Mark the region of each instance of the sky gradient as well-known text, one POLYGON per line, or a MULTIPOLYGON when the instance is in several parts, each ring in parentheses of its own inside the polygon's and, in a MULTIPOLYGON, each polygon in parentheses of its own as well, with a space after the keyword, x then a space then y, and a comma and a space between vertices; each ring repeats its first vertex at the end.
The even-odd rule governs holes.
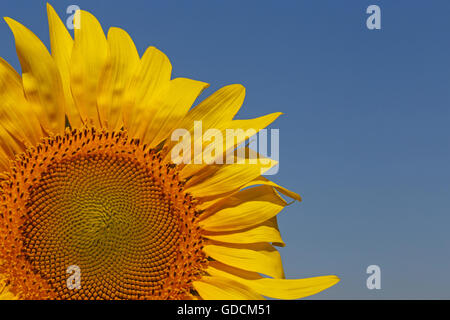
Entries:
MULTIPOLYGON (((279 215, 280 230, 287 245, 281 252, 287 278, 297 278, 330 274, 337 274, 342 281, 334 287, 313 297, 317 299, 450 299, 450 237, 448 233, 450 214, 450 36, 450 1, 366 1, 362 0, 270 1, 203 0, 181 1, 105 1, 50 1, 64 21, 68 16, 65 11, 68 5, 75 4, 95 15, 106 30, 112 26, 122 27, 130 34, 141 55, 149 45, 158 47, 171 59, 174 77, 182 76, 211 83, 211 87, 202 94, 202 99, 224 85, 241 82, 247 89, 247 99, 237 117, 248 118, 279 111, 285 113, 271 127, 280 129, 280 169, 278 174, 269 178, 302 195, 304 202, 292 204, 279 215), (367 290, 366 285, 366 267, 373 264, 380 265, 382 275, 381 290, 367 290), (371 3, 381 6, 381 30, 368 30, 366 9, 371 3)), ((49 46, 45 1, 14 0, 0 2, 0 15, 14 18, 30 28, 49 46)), ((1 56, 20 71, 12 34, 3 19, 0 23, 1 56)))

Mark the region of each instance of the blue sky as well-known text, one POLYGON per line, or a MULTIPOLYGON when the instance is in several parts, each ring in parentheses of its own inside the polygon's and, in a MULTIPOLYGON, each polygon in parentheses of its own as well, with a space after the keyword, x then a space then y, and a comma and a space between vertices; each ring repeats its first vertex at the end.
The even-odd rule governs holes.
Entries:
MULTIPOLYGON (((62 18, 67 19, 65 11, 68 5, 75 4, 97 16, 104 27, 119 26, 130 32, 141 54, 150 44, 163 50, 172 61, 175 76, 183 76, 212 83, 203 98, 225 84, 241 83, 247 87, 247 98, 239 116, 246 119, 278 111, 285 112, 271 127, 280 129, 280 172, 271 179, 301 194, 304 200, 285 209, 279 217, 281 231, 288 245, 281 250, 287 277, 294 278, 337 273, 342 280, 337 286, 313 297, 319 299, 450 298, 450 237, 447 232, 450 221, 450 126, 450 18, 450 1, 368 1, 360 0, 270 1, 202 0, 180 1, 103 1, 51 1, 62 18), (366 285, 366 267, 372 264, 380 265, 382 274, 381 290, 367 290, 366 285), (382 18, 381 30, 367 30, 365 9, 372 4, 380 5, 382 18)), ((45 1, 14 0, 0 2, 0 14, 17 19, 30 28, 49 45, 45 1)), ((0 26, 0 55, 19 69, 12 34, 2 20, 0 26)))

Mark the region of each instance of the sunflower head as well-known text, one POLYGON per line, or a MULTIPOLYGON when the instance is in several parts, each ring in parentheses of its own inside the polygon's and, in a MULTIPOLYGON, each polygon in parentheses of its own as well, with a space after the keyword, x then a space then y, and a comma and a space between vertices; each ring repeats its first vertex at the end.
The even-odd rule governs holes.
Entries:
MULTIPOLYGON (((244 101, 245 89, 240 85, 225 86, 192 108, 194 102, 209 84, 185 78, 172 79, 169 59, 158 49, 150 46, 141 57, 128 34, 120 28, 111 28, 106 36, 95 17, 86 11, 77 12, 73 39, 50 5, 48 5, 51 51, 28 29, 13 19, 5 18, 15 37, 17 51, 22 69, 21 76, 0 57, 0 299, 261 299, 265 296, 292 299, 314 294, 337 283, 338 277, 328 276, 304 279, 285 279, 279 253, 274 246, 283 246, 276 219, 277 214, 288 204, 279 194, 301 201, 299 196, 260 175, 275 164, 245 149, 243 160, 234 163, 172 162, 172 156, 177 144, 171 139, 173 131, 182 128, 188 137, 194 136, 188 155, 196 157, 195 150, 210 150, 209 141, 195 139, 195 122, 201 121, 203 129, 225 134, 228 129, 253 129, 257 132, 272 123, 281 113, 275 113, 252 119, 233 119, 244 101), (73 266, 77 269, 78 286, 71 286, 73 266)), ((213 155, 215 161, 232 152, 249 137, 243 136, 229 144, 223 142, 213 155)))

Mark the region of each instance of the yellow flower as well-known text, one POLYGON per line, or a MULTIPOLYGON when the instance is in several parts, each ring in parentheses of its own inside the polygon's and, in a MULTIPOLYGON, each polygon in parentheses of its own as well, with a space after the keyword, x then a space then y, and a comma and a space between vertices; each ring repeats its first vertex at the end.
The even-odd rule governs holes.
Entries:
MULTIPOLYGON (((243 103, 245 93, 242 85, 230 85, 219 90, 191 109, 193 103, 208 84, 184 78, 171 79, 171 64, 163 53, 151 46, 140 58, 130 36, 120 28, 111 28, 106 38, 98 21, 89 12, 79 11, 76 18, 80 25, 72 38, 52 7, 47 5, 52 54, 33 33, 13 19, 4 18, 14 34, 22 72, 22 77, 0 58, 0 247, 0 298, 7 299, 259 299, 266 297, 293 299, 315 294, 337 283, 337 276, 325 276, 306 279, 285 279, 280 256, 274 245, 283 246, 275 217, 287 204, 278 193, 301 201, 298 195, 262 177, 263 163, 206 164, 172 163, 170 155, 175 143, 169 138, 175 129, 184 128, 193 134, 195 121, 202 121, 203 129, 215 128, 223 132, 228 128, 265 128, 278 117, 279 112, 249 120, 232 120, 243 103), (72 266, 79 268, 79 286, 70 286, 72 266)), ((223 153, 234 150, 241 141, 236 142, 223 153)))

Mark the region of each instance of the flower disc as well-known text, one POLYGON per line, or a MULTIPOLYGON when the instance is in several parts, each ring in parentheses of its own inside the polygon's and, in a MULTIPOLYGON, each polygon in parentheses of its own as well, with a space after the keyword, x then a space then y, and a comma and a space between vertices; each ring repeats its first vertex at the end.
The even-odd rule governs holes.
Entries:
POLYGON ((20 269, 29 273, 31 269, 36 277, 37 291, 29 294, 42 294, 42 288, 47 288, 59 298, 105 299, 118 298, 182 298, 184 293, 190 290, 189 283, 197 279, 198 271, 202 270, 201 237, 194 232, 196 228, 196 215, 193 209, 191 197, 183 192, 176 167, 172 165, 162 165, 160 155, 154 150, 146 150, 135 141, 128 141, 124 133, 99 133, 87 130, 83 133, 75 131, 65 136, 47 140, 35 150, 30 152, 17 162, 11 177, 2 185, 8 196, 3 201, 4 208, 21 213, 21 223, 17 225, 13 219, 6 225, 16 246, 14 261, 21 265, 20 269), (71 281, 70 266, 79 267, 81 282, 80 288, 73 288, 66 282, 71 281), (196 251, 183 250, 182 254, 179 246, 186 246, 196 251), (175 283, 170 286, 165 285, 168 280, 175 283), (184 270, 189 262, 191 267, 184 270))

